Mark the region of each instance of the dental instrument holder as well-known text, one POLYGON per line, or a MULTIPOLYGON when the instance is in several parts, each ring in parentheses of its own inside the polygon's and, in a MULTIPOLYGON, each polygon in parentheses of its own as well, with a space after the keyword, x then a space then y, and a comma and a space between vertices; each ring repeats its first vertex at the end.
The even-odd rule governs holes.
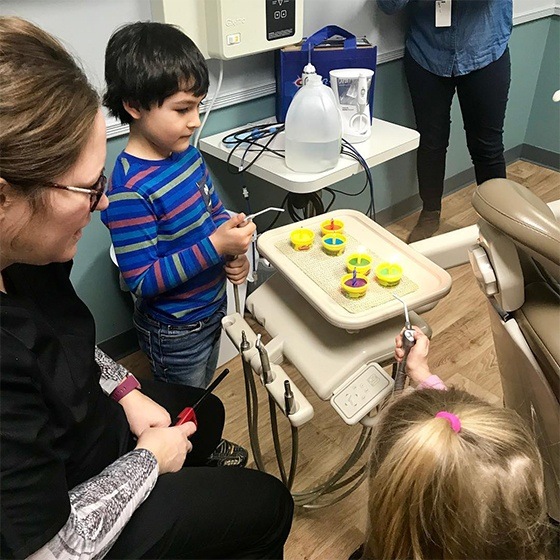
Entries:
MULTIPOLYGON (((283 368, 277 364, 283 360, 282 347, 277 345, 277 341, 272 340, 265 346, 269 360, 271 374, 273 381, 264 386, 289 419, 293 427, 300 427, 314 417, 314 409, 308 400, 293 382, 291 384, 292 391, 297 405, 297 410, 288 416, 285 409, 284 395, 285 389, 284 384, 286 380, 291 381, 283 368)), ((248 347, 242 353, 242 358, 258 375, 262 376, 262 365, 259 352, 256 346, 257 335, 244 318, 238 312, 225 317, 222 321, 222 326, 230 340, 239 348, 244 335, 248 347)))
POLYGON ((271 369, 268 353, 265 348, 261 341, 261 337, 260 333, 257 337, 255 345, 259 353, 260 358, 261 362, 261 368, 262 374, 261 378, 264 385, 267 385, 273 381, 274 379, 271 369))

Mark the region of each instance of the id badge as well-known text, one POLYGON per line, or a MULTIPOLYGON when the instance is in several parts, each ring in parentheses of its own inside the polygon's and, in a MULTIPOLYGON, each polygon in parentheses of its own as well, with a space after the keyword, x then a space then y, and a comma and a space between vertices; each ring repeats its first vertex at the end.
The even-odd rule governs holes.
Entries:
POLYGON ((435 27, 451 27, 451 4, 452 0, 436 0, 435 5, 435 27))

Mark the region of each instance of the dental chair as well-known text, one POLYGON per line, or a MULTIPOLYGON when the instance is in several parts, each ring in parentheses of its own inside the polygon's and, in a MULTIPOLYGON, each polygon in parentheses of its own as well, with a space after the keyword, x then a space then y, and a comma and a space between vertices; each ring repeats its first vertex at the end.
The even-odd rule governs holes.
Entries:
POLYGON ((544 463, 545 487, 549 516, 558 522, 560 515, 560 225, 547 205, 525 187, 506 179, 494 179, 481 184, 474 193, 472 203, 480 218, 478 244, 469 250, 469 258, 476 277, 488 300, 488 306, 504 396, 504 405, 518 412, 533 428, 544 463))

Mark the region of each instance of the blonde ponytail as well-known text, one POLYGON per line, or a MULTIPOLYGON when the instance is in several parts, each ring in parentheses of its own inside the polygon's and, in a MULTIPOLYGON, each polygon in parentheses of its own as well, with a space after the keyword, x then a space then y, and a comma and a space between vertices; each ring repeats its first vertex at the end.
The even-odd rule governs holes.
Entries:
POLYGON ((546 512, 544 503, 542 463, 533 438, 514 411, 494 408, 464 391, 451 389, 447 391, 423 390, 403 396, 386 409, 378 426, 372 454, 369 503, 370 531, 366 544, 366 552, 376 560, 403 559, 474 558, 481 559, 539 558, 546 546, 546 512), (447 419, 434 417, 443 409, 460 418, 461 428, 457 434, 447 419))

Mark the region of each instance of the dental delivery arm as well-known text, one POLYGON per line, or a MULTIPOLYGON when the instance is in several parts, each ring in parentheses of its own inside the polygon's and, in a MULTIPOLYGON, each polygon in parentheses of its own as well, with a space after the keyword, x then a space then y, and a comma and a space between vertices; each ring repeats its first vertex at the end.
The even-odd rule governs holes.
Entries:
POLYGON ((70 514, 66 523, 54 537, 42 547, 28 557, 28 560, 79 559, 100 559, 104 557, 116 540, 134 512, 147 497, 155 485, 158 475, 158 466, 154 455, 146 449, 136 449, 123 456, 103 470, 100 474, 77 486, 69 492, 70 506, 70 514))

